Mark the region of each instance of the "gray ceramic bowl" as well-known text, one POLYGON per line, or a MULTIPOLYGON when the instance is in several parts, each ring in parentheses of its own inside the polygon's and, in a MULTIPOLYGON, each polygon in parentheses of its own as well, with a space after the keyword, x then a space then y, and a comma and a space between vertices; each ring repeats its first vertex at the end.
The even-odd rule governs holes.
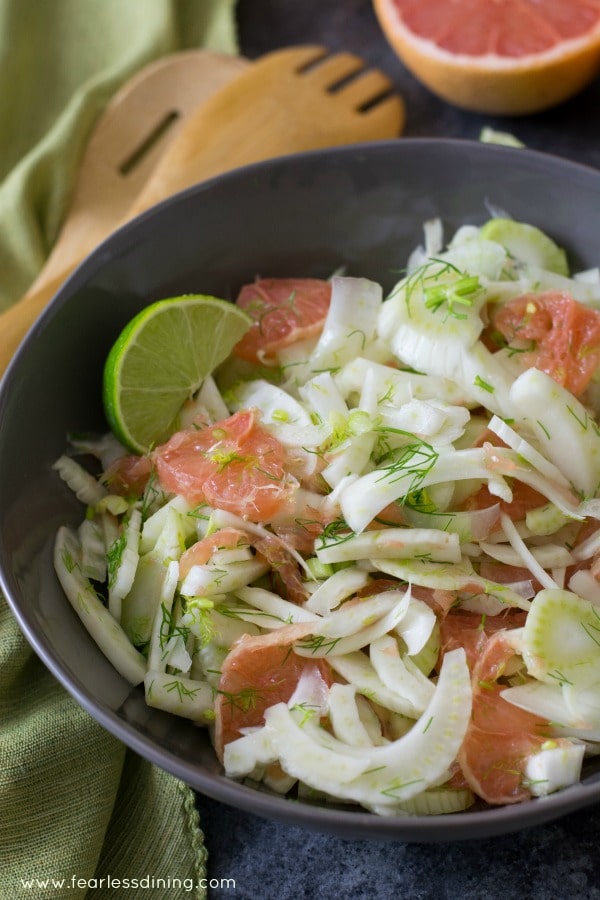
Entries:
POLYGON ((582 783, 546 799, 498 809, 477 809, 449 817, 382 819, 360 811, 302 804, 236 784, 223 776, 204 730, 146 707, 141 689, 131 690, 96 648, 62 594, 52 569, 51 546, 59 523, 80 521, 81 509, 50 467, 65 447, 67 432, 105 429, 101 403, 101 368, 109 347, 126 321, 143 306, 158 298, 184 292, 204 292, 233 297, 239 284, 257 275, 326 275, 342 264, 352 274, 370 277, 390 287, 422 233, 423 220, 440 215, 450 232, 462 223, 481 223, 488 215, 486 203, 505 209, 515 217, 545 228, 570 251, 574 265, 586 267, 600 264, 600 173, 541 154, 468 142, 403 140, 299 155, 243 169, 188 190, 124 227, 91 255, 65 285, 25 340, 0 388, 0 582, 26 636, 51 672, 92 716, 133 750, 184 780, 199 792, 256 814, 352 838, 387 838, 418 842, 487 837, 547 821, 600 799, 600 764, 590 763, 582 783))

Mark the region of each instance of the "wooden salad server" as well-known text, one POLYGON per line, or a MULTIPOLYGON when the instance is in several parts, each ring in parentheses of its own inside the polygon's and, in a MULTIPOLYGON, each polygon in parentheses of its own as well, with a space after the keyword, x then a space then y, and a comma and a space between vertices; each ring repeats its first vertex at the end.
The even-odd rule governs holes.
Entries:
MULTIPOLYGON (((394 91, 390 79, 380 71, 369 68, 359 57, 349 53, 332 54, 321 46, 301 46, 275 51, 246 66, 244 70, 202 103, 183 121, 136 197, 118 224, 122 224, 160 201, 189 186, 221 173, 243 165, 290 153, 399 136, 404 126, 405 110, 403 100, 394 91)), ((85 255, 76 260, 70 258, 60 271, 58 251, 53 262, 53 277, 33 286, 21 300, 0 315, 0 374, 4 371, 25 334, 63 282, 85 255)))
POLYGON ((204 50, 190 50, 168 55, 142 68, 118 90, 98 120, 83 155, 69 209, 59 235, 45 264, 27 293, 34 292, 75 266, 122 222, 163 154, 191 114, 206 100, 243 71, 250 63, 243 58, 204 50))

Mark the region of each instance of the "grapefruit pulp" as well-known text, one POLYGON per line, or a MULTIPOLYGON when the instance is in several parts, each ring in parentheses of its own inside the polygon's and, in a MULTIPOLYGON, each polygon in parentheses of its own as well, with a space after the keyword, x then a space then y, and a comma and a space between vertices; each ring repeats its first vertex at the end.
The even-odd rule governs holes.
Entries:
POLYGON ((222 760, 224 745, 241 736, 243 728, 257 727, 263 724, 265 710, 279 702, 287 702, 292 695, 304 670, 310 666, 317 666, 326 684, 332 684, 331 669, 323 659, 315 661, 296 655, 293 651, 293 643, 311 633, 312 623, 291 624, 259 636, 244 635, 236 641, 224 661, 215 704, 215 729, 214 742, 218 757, 222 760))
POLYGON ((164 490, 183 495, 190 502, 196 504, 204 502, 256 522, 267 522, 285 508, 295 493, 297 483, 287 476, 285 448, 258 423, 256 410, 240 411, 226 419, 202 429, 178 432, 165 444, 157 448, 153 454, 159 481, 164 490))
POLYGON ((243 286, 236 300, 236 305, 247 313, 254 320, 250 329, 242 338, 233 350, 234 355, 253 363, 271 363, 277 351, 298 341, 318 335, 323 325, 331 300, 331 285, 327 281, 311 278, 264 278, 243 286))
POLYGON ((530 114, 553 106, 572 96, 588 84, 600 70, 600 0, 490 0, 374 0, 375 11, 386 38, 409 70, 427 87, 442 98, 460 107, 477 112, 504 115, 530 114))
POLYGON ((511 626, 518 626, 520 619, 514 618, 512 622, 506 622, 508 630, 489 630, 478 649, 472 670, 473 706, 471 722, 458 756, 459 765, 468 784, 475 793, 490 804, 509 804, 523 801, 531 797, 526 775, 527 763, 530 757, 541 750, 547 739, 548 723, 536 716, 512 705, 501 696, 502 686, 497 682, 514 653, 507 635, 511 626))
POLYGON ((509 301, 499 310, 494 318, 494 324, 508 342, 521 341, 524 349, 519 355, 524 368, 534 366, 547 374, 577 396, 581 395, 591 380, 600 360, 600 313, 581 304, 565 292, 554 290, 536 294, 526 294, 509 301))

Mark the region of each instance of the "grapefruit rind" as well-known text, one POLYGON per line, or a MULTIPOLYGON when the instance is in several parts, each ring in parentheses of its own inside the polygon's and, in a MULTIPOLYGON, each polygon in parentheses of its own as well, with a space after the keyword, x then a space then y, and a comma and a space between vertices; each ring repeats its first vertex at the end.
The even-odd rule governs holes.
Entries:
POLYGON ((373 0, 376 14, 387 40, 410 72, 435 94, 454 105, 473 112, 501 115, 524 115, 542 111, 563 102, 583 89, 600 71, 600 16, 595 27, 582 37, 567 39, 551 49, 539 53, 509 58, 493 54, 475 56, 447 51, 429 39, 421 37, 407 28, 391 0, 373 0))

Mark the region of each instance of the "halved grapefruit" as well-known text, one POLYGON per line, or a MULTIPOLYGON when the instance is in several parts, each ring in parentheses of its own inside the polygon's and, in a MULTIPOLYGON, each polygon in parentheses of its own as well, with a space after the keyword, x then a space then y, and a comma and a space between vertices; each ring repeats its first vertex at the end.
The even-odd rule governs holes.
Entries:
POLYGON ((432 91, 451 103, 472 111, 503 115, 517 115, 538 112, 566 100, 587 85, 600 70, 600 0, 480 0, 374 0, 374 7, 383 31, 391 45, 410 71, 432 91))

